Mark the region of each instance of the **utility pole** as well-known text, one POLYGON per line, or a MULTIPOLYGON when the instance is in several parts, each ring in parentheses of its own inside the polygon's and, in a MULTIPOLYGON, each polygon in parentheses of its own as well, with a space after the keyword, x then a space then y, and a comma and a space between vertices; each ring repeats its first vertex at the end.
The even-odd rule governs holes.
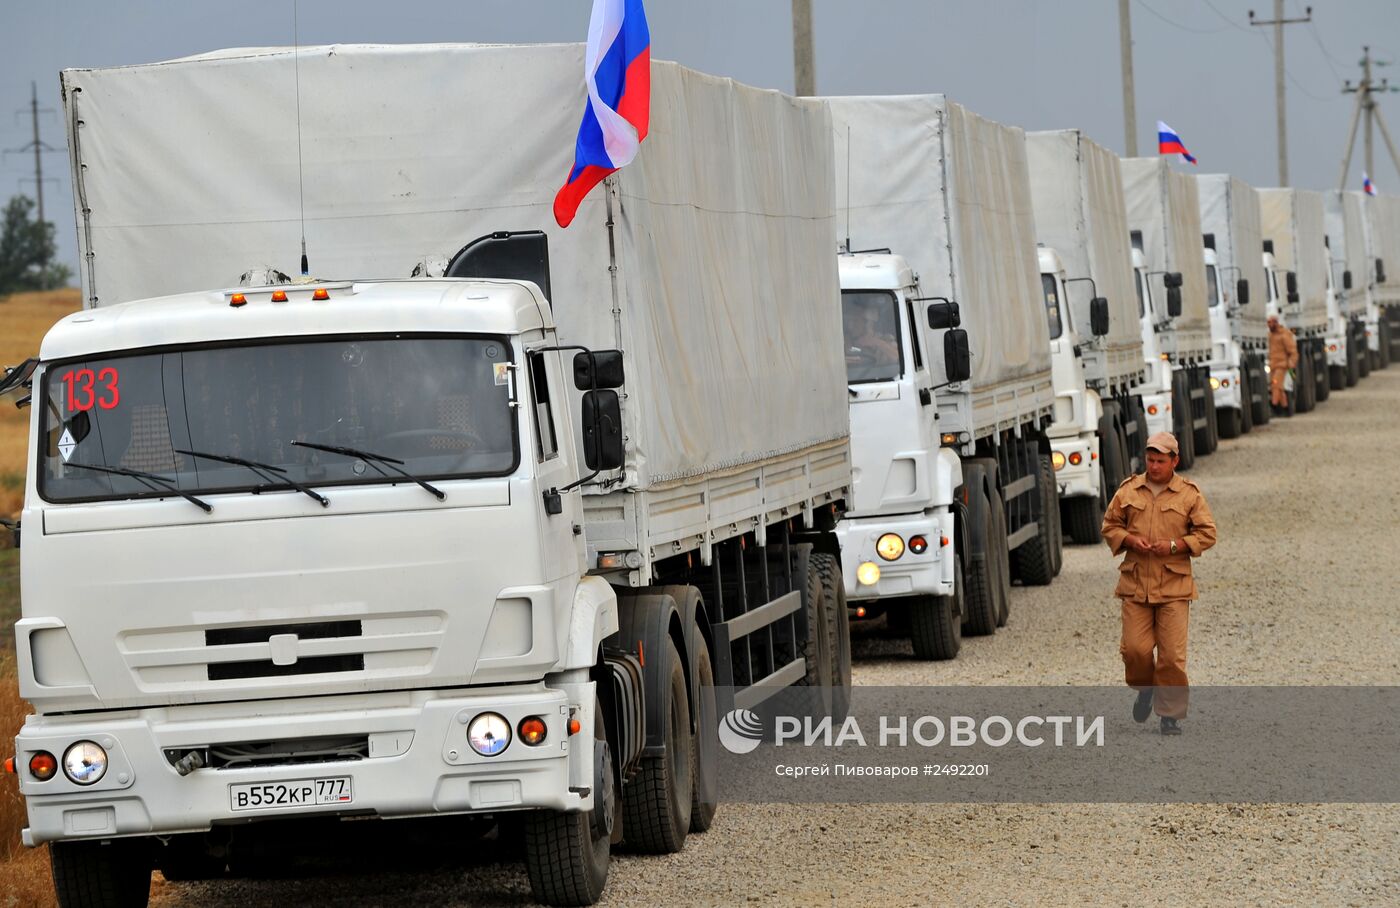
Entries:
POLYGON ((1130 10, 1130 0, 1119 0, 1119 14, 1125 136, 1125 149, 1127 157, 1138 157, 1132 50, 1130 10))
POLYGON ((1283 0, 1273 0, 1274 18, 1271 20, 1256 20, 1254 11, 1250 10, 1248 14, 1250 25, 1274 27, 1275 76, 1278 140, 1279 186, 1289 186, 1287 152, 1284 46, 1284 25, 1311 22, 1311 6, 1305 7, 1305 17, 1289 19, 1284 17, 1283 0))
POLYGON ((795 94, 799 96, 816 96, 814 57, 814 47, 812 11, 812 0, 792 0, 792 16, 795 94))
POLYGON ((1387 79, 1376 82, 1372 74, 1372 67, 1390 65, 1385 61, 1373 60, 1368 47, 1363 47, 1363 56, 1360 62, 1362 69, 1362 79, 1355 87, 1347 79, 1342 92, 1356 94, 1356 104, 1354 108, 1339 177, 1338 188, 1345 189, 1354 148, 1357 125, 1363 114, 1365 118, 1364 131, 1364 157, 1366 174, 1374 177, 1373 142, 1373 126, 1378 126, 1398 172, 1400 172, 1400 162, 1374 97, 1376 93, 1400 91, 1400 88, 1390 87, 1387 79))
MULTIPOLYGON (((33 139, 29 143, 17 149, 9 149, 6 153, 20 153, 32 151, 34 160, 34 180, 36 188, 38 222, 42 225, 45 221, 45 212, 43 190, 46 179, 43 175, 42 164, 42 153, 58 151, 41 140, 39 126, 39 114, 44 113, 53 113, 52 109, 40 108, 37 99, 37 85, 31 81, 31 102, 28 108, 31 118, 33 139)), ((39 264, 42 269, 46 269, 48 265, 46 254, 39 264)), ((51 182, 58 182, 52 178, 46 178, 51 182)))

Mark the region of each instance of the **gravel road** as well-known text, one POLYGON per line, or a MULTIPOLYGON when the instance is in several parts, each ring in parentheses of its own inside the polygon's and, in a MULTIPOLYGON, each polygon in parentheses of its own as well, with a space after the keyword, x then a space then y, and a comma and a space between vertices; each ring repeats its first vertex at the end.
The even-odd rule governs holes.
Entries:
MULTIPOLYGON (((615 859, 605 905, 1017 904, 1367 905, 1385 902, 1400 892, 1400 805, 1012 805, 726 805, 710 833, 691 838, 680 856, 615 859)), ((1202 600, 1193 607, 1189 671, 1195 685, 1400 684, 1400 418, 1400 368, 1391 368, 1332 398, 1311 414, 1272 423, 1202 459, 1191 475, 1209 497, 1221 539, 1196 567, 1202 600)), ((1067 548, 1063 573, 1050 588, 1014 590, 1010 624, 991 638, 969 640, 952 663, 914 662, 907 642, 890 638, 875 624, 855 632, 857 684, 1120 684, 1114 562, 1103 547, 1067 548)), ((276 902, 307 906, 524 904, 530 901, 523 868, 489 840, 462 843, 463 858, 436 856, 406 870, 398 859, 350 863, 310 879, 158 885, 152 904, 160 906, 239 906, 276 902)))

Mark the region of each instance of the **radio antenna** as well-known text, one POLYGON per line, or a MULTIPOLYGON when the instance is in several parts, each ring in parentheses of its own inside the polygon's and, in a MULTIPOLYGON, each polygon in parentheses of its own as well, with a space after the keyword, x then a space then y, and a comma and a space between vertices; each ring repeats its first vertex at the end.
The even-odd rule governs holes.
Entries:
POLYGON ((846 223, 845 249, 848 254, 852 249, 850 230, 850 195, 851 191, 850 182, 851 158, 851 129, 848 124, 846 139, 846 223))
POLYGON ((299 62, 299 43, 298 0, 293 0, 294 73, 296 94, 296 113, 298 168, 299 213, 301 240, 300 272, 303 277, 309 277, 309 267, 306 242, 305 221, 303 162, 302 145, 302 135, 300 103, 299 62))

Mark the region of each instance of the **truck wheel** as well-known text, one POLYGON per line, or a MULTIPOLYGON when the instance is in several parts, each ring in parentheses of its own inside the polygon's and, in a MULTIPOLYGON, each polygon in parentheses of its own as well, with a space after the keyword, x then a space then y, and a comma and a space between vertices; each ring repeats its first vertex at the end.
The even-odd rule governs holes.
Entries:
POLYGON ((595 760, 601 758, 602 791, 595 794, 594 810, 571 813, 552 811, 533 811, 525 820, 525 862, 534 900, 547 905, 570 906, 592 905, 600 899, 606 884, 610 864, 612 821, 616 807, 616 778, 607 742, 601 703, 595 701, 594 722, 595 760))
MULTIPOLYGON (((1052 567, 1054 576, 1059 576, 1063 567, 1063 550, 1064 546, 1063 523, 1061 518, 1058 487, 1054 477, 1053 466, 1050 466, 1044 489, 1045 493, 1045 510, 1049 516, 1052 533, 1052 567)), ((1046 464, 1051 463, 1046 457, 1046 464)))
POLYGON ((1178 441, 1179 453, 1179 470, 1190 470, 1195 461, 1194 431, 1192 427, 1192 420, 1189 393, 1183 372, 1173 371, 1172 382, 1173 431, 1178 441))
POLYGON ((1241 404, 1239 411, 1241 435, 1246 434, 1252 431, 1254 423, 1253 413, 1254 407, 1253 378, 1251 370, 1246 365, 1242 365, 1240 376, 1240 383, 1238 388, 1241 404))
POLYGON ((810 552, 811 545, 806 545, 809 553, 804 559, 800 552, 794 556, 794 579, 801 584, 802 604, 805 611, 808 634, 801 651, 805 661, 806 675, 797 685, 806 690, 798 691, 806 697, 806 707, 813 716, 820 718, 832 715, 833 667, 834 650, 825 605, 825 587, 816 566, 817 555, 810 552), (805 578, 799 573, 805 569, 805 578))
POLYGON ((1306 413, 1314 409, 1316 402, 1316 384, 1313 368, 1310 346, 1301 349, 1297 366, 1293 393, 1290 397, 1293 413, 1306 413))
POLYGON ((718 748, 717 736, 718 724, 717 705, 712 662, 707 644, 697 628, 692 638, 699 644, 693 656, 696 666, 697 688, 695 697, 698 707, 695 726, 696 730, 692 737, 692 765, 695 769, 689 832, 702 834, 711 827, 718 808, 718 748))
POLYGON ((1387 312, 1383 311, 1378 324, 1378 334, 1379 338, 1377 363, 1376 368, 1384 370, 1391 364, 1391 335, 1387 312))
MULTIPOLYGON (((1195 453, 1199 456, 1207 456, 1215 450, 1215 438, 1214 425, 1216 417, 1216 411, 1213 392, 1207 380, 1203 388, 1202 402, 1205 419, 1205 426, 1198 428, 1194 428, 1194 441, 1195 453)), ((1194 427, 1194 403, 1190 411, 1190 422, 1194 427)))
POLYGON ((1328 369, 1329 391, 1340 391, 1346 388, 1347 371, 1345 366, 1329 365, 1328 369))
POLYGON ((1100 543, 1104 508, 1101 499, 1096 496, 1066 498, 1062 503, 1065 509, 1071 538, 1075 543, 1083 545, 1100 543))
POLYGON ((1328 362, 1326 358, 1325 343, 1321 340, 1316 340, 1313 350, 1313 357, 1314 379, 1316 392, 1315 399, 1318 403, 1324 402, 1329 399, 1331 391, 1328 362))
POLYGON ((1346 363, 1344 369, 1344 382, 1346 388, 1354 387, 1358 382, 1361 376, 1360 370, 1362 357, 1357 355, 1358 344, 1365 341, 1359 341, 1353 334, 1348 341, 1348 351, 1346 363))
POLYGON ((992 513, 998 561, 998 566, 994 575, 994 587, 997 593, 996 627, 1004 627, 1009 619, 1010 591, 1011 587, 1010 566, 1010 554, 1005 509, 999 493, 993 493, 993 499, 996 506, 992 513))
MULTIPOLYGON (((1037 456, 1038 467, 1036 493, 1040 498, 1040 512, 1037 522, 1037 532, 1035 536, 1021 544, 1011 555, 1013 573, 1026 585, 1043 586, 1051 584, 1054 577, 1054 566, 1052 513, 1046 506, 1045 490, 1053 481, 1053 471, 1046 456, 1037 456)), ((1117 434, 1108 438, 1116 452, 1119 448, 1117 434)), ((1005 618, 999 615, 998 626, 1004 624, 1005 618)))
POLYGON ((52 875, 58 904, 61 908, 142 908, 148 904, 153 862, 150 842, 145 839, 120 838, 107 841, 59 841, 49 845, 52 875))
POLYGON ((909 608, 911 637, 914 655, 919 659, 940 661, 954 659, 960 650, 962 635, 962 617, 964 605, 963 573, 960 558, 955 557, 954 595, 950 596, 924 596, 912 601, 909 608))
POLYGON ((849 710, 850 693, 852 682, 852 663, 849 620, 846 593, 838 559, 828 553, 816 553, 811 556, 812 567, 821 579, 832 663, 832 718, 837 722, 844 722, 849 710))
POLYGON ((993 492, 988 501, 980 486, 972 490, 972 494, 983 495, 989 514, 983 558, 968 560, 964 567, 967 578, 966 607, 963 613, 963 634, 967 636, 985 636, 995 633, 1001 598, 999 573, 1001 562, 998 548, 1005 548, 1005 533, 998 535, 999 525, 994 516, 1001 511, 1000 498, 993 492))
POLYGON ((629 849, 643 853, 661 854, 680 852, 690 827, 693 792, 691 725, 685 671, 674 641, 668 638, 666 646, 671 672, 667 695, 668 702, 664 711, 663 754, 641 758, 639 771, 623 790, 623 833, 629 849))
POLYGON ((1242 433, 1241 416, 1241 410, 1230 407, 1225 407, 1217 410, 1217 420, 1221 438, 1228 439, 1235 439, 1242 433))

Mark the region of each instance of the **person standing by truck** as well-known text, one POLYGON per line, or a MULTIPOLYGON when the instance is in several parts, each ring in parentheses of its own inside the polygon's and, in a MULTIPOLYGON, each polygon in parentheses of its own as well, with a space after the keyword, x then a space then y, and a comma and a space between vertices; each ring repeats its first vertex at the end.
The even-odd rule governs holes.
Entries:
POLYGON ((1132 713, 1136 722, 1145 722, 1155 706, 1164 736, 1181 734, 1179 721, 1186 716, 1188 698, 1186 664, 1190 601, 1199 597, 1190 562, 1216 543, 1216 526, 1204 496, 1196 483, 1174 473, 1179 460, 1177 439, 1163 431, 1148 438, 1145 474, 1134 474, 1120 485, 1105 515, 1101 533, 1114 555, 1128 551, 1119 568, 1119 581, 1114 594, 1122 600, 1122 630, 1120 652, 1124 661, 1126 683, 1139 692, 1132 713))
POLYGON ((1271 400, 1275 413, 1287 414, 1288 405, 1288 393, 1285 387, 1285 375, 1297 366, 1299 356, 1296 341, 1293 332, 1283 324, 1277 314, 1271 313, 1267 320, 1269 332, 1269 356, 1271 400))

